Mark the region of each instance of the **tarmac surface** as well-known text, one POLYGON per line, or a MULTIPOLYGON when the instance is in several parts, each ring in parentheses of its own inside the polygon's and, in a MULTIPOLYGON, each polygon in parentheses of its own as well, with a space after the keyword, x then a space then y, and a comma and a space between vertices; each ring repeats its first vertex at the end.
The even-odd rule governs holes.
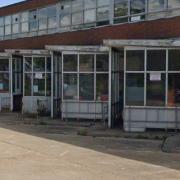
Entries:
POLYGON ((180 180, 180 154, 171 153, 173 154, 163 153, 160 148, 162 141, 154 140, 146 140, 128 139, 108 137, 96 137, 80 136, 69 133, 65 134, 39 131, 37 131, 37 126, 25 125, 0 124, 0 180, 112 180, 175 180, 180 180))

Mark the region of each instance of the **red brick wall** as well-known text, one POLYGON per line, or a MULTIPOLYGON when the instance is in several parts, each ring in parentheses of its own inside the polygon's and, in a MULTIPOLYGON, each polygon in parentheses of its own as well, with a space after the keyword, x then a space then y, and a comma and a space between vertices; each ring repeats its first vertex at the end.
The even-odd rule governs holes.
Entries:
POLYGON ((180 37, 180 17, 175 17, 177 18, 164 19, 152 21, 143 22, 127 24, 117 25, 98 28, 94 28, 87 30, 76 31, 72 32, 60 33, 52 35, 18 39, 14 40, 0 41, 0 50, 7 49, 42 49, 46 45, 97 45, 102 44, 104 39, 160 39, 180 37))

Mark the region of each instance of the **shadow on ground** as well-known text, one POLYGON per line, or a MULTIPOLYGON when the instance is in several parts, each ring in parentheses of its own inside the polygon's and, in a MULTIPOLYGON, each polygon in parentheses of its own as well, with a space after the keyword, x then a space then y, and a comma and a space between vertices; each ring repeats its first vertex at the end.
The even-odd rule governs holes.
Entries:
POLYGON ((125 138, 120 138, 123 132, 122 130, 108 130, 101 127, 96 128, 91 126, 87 123, 80 123, 74 124, 66 122, 61 122, 60 119, 58 124, 57 121, 48 120, 52 123, 48 123, 42 119, 38 123, 36 119, 22 119, 19 115, 15 114, 10 115, 1 115, 0 120, 0 127, 3 128, 35 136, 65 143, 70 144, 81 147, 86 148, 100 152, 110 154, 116 156, 122 157, 128 159, 135 160, 155 165, 167 167, 173 169, 180 170, 180 154, 171 153, 173 154, 163 153, 161 150, 162 140, 148 140, 125 138), (77 132, 81 128, 85 128, 86 130, 91 132, 91 136, 78 136, 77 132), (105 135, 106 133, 110 135, 106 137, 101 136, 97 136, 98 132, 102 132, 103 131, 105 135), (119 131, 119 136, 110 136, 111 134, 115 134, 119 131))

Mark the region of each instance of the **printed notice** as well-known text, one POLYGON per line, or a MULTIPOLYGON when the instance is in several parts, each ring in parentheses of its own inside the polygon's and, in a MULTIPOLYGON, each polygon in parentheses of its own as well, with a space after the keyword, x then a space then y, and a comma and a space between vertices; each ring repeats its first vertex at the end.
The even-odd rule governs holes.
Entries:
POLYGON ((159 73, 151 73, 150 76, 150 81, 161 81, 161 74, 159 73))

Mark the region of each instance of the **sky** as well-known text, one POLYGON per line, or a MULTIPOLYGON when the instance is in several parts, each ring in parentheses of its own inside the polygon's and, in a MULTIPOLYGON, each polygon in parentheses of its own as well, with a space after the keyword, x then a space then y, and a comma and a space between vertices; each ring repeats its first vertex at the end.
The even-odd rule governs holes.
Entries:
POLYGON ((1 7, 15 3, 23 1, 24 0, 0 0, 0 7, 1 7))

